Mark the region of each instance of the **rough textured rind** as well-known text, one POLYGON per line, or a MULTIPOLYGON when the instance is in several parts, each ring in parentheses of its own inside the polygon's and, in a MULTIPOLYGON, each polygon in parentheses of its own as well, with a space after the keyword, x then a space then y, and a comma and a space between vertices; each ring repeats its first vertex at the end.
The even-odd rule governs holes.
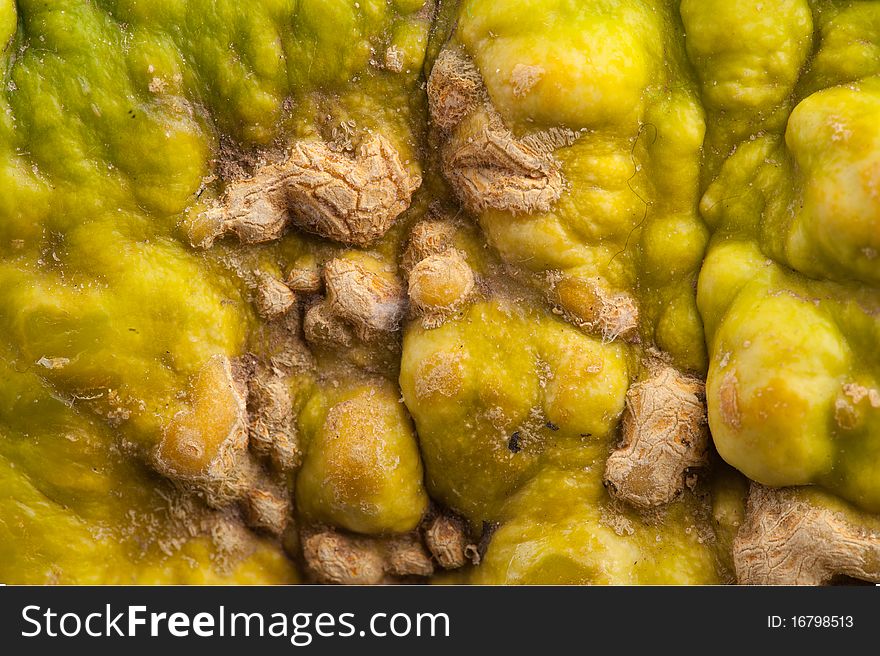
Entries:
POLYGON ((880 513, 880 417, 869 390, 880 390, 876 335, 880 329, 877 258, 880 229, 880 62, 875 54, 880 3, 821 3, 798 0, 729 3, 722 0, 688 0, 680 4, 688 52, 699 77, 709 125, 702 164, 703 192, 699 210, 714 234, 700 271, 697 299, 710 356, 706 387, 709 420, 714 443, 722 459, 759 484, 780 487, 816 485, 869 512, 880 513))
POLYGON ((284 530, 291 505, 285 487, 273 481, 270 476, 254 459, 248 448, 248 421, 245 395, 240 382, 235 379, 231 362, 225 356, 215 356, 206 363, 192 384, 190 409, 179 412, 168 427, 154 455, 155 468, 162 474, 200 494, 209 506, 221 509, 237 504, 242 508, 245 520, 249 525, 278 535, 284 530))
POLYGON ((817 585, 829 583, 842 576, 873 582, 880 582, 880 522, 877 517, 862 513, 826 495, 805 492, 794 488, 770 488, 753 483, 750 490, 745 521, 734 540, 734 559, 738 583, 750 585, 817 585))
POLYGON ((622 443, 608 458, 605 468, 604 482, 612 495, 640 508, 650 508, 670 502, 684 490, 687 477, 692 469, 704 467, 708 464, 709 437, 704 398, 704 383, 694 378, 682 374, 663 362, 657 361, 649 364, 651 371, 648 378, 631 386, 628 391, 622 427, 623 435, 622 443))
POLYGON ((208 210, 201 221, 214 226, 211 235, 196 245, 207 247, 221 234, 232 231, 243 243, 259 243, 278 239, 289 223, 302 229, 345 244, 367 246, 385 234, 395 220, 409 205, 411 197, 421 183, 421 178, 405 168, 392 144, 382 134, 367 134, 354 156, 338 152, 321 141, 304 141, 293 145, 289 158, 284 163, 263 166, 252 178, 231 183, 227 189, 222 206, 208 210))
POLYGON ((470 570, 470 581, 479 584, 532 585, 536 584, 579 585, 675 585, 716 584, 730 580, 731 576, 719 554, 718 527, 701 500, 689 492, 654 513, 639 511, 610 499, 601 481, 603 455, 588 448, 575 447, 558 466, 548 465, 508 500, 499 526, 491 535, 479 566, 470 570))
POLYGON ((518 279, 539 290, 556 312, 586 332, 663 350, 681 370, 701 371, 706 367, 702 328, 695 305, 693 285, 709 235, 698 214, 701 145, 707 129, 695 82, 687 62, 675 4, 640 2, 518 5, 503 15, 489 0, 466 0, 432 70, 428 91, 433 134, 441 150, 441 170, 465 209, 476 218, 491 244, 518 279))
MULTIPOLYGON (((363 244, 396 219, 418 183, 425 102, 420 79, 434 2, 319 2, 208 0, 149 2, 66 0, 46 3, 0 1, 0 358, 0 580, 34 584, 258 584, 298 582, 296 566, 282 551, 278 533, 285 535, 296 454, 290 441, 301 405, 332 376, 316 380, 300 330, 300 309, 315 302, 314 277, 286 291, 280 283, 291 268, 336 257, 339 243, 295 228, 296 219, 321 231, 343 209, 342 238, 363 244), (393 73, 372 67, 373 49, 384 52, 393 73), (208 244, 227 230, 230 238, 198 252, 187 243, 208 244), (282 171, 294 186, 272 189, 282 171)), ((322 376, 340 357, 336 348, 318 354, 322 376)), ((394 234, 376 248, 393 270, 394 234)))
POLYGON ((880 438, 880 0, 604 0, 454 1, 387 0, 183 0, 0 0, 0 491, 0 580, 23 583, 266 583, 295 581, 304 555, 313 580, 347 582, 470 581, 481 583, 715 583, 732 581, 734 559, 744 583, 877 580, 880 438), (707 414, 721 463, 706 443, 699 378, 706 373, 707 414), (747 479, 756 481, 746 516, 747 479), (670 364, 645 363, 659 351, 670 364))
POLYGON ((525 303, 496 298, 474 302, 435 328, 427 327, 419 320, 411 321, 405 331, 399 381, 405 403, 415 420, 428 488, 433 500, 461 514, 473 524, 496 520, 505 500, 530 479, 564 445, 604 444, 616 430, 630 379, 627 347, 619 342, 605 343, 556 318, 547 310, 537 311, 525 303))

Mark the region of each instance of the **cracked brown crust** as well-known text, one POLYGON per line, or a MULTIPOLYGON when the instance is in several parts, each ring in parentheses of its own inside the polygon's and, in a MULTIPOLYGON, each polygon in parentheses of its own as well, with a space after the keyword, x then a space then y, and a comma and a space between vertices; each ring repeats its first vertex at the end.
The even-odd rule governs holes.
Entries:
POLYGON ((465 523, 462 519, 450 514, 440 513, 429 519, 423 528, 424 542, 439 565, 445 569, 457 569, 469 564, 478 564, 480 559, 477 545, 470 541, 465 523))
POLYGON ((415 577, 424 578, 434 574, 434 564, 416 532, 381 538, 345 533, 333 527, 305 527, 301 533, 302 552, 308 576, 316 582, 349 585, 372 585, 415 577))
POLYGON ((207 234, 195 246, 210 247, 216 237, 232 232, 244 243, 252 244, 278 239, 289 224, 329 239, 352 245, 367 246, 385 234, 399 215, 409 207, 412 195, 421 183, 421 177, 405 168, 395 147, 381 134, 368 133, 353 156, 335 151, 324 141, 310 140, 294 144, 289 158, 284 162, 261 167, 252 178, 229 183, 222 204, 203 213, 199 222, 208 226, 207 234))
POLYGON ((606 486, 613 496, 639 508, 651 508, 670 502, 684 490, 688 473, 695 468, 705 467, 708 463, 709 438, 704 385, 701 381, 681 373, 667 364, 658 361, 651 363, 651 374, 647 379, 631 386, 627 393, 623 424, 623 439, 621 445, 607 459, 604 477, 606 486))
POLYGON ((411 576, 424 577, 431 576, 434 572, 434 565, 430 555, 419 538, 418 534, 412 533, 389 539, 386 545, 386 563, 385 568, 388 574, 399 577, 407 577, 411 576))
POLYGON ((406 307, 406 300, 401 282, 393 275, 374 271, 355 261, 336 257, 324 264, 323 275, 326 291, 326 298, 310 308, 306 313, 304 327, 306 339, 312 343, 333 347, 350 347, 355 337, 363 343, 374 343, 399 330, 406 307))
POLYGON ((323 142, 308 142, 297 145, 289 162, 293 170, 287 191, 288 200, 293 210, 292 219, 295 224, 316 234, 348 244, 367 246, 383 235, 402 212, 408 208, 411 196, 421 184, 421 178, 408 172, 404 167, 395 148, 381 135, 371 134, 362 143, 355 159, 335 153, 323 142))
POLYGON ((339 317, 353 326, 358 337, 368 342, 373 333, 393 332, 399 329, 404 310, 404 297, 402 287, 396 278, 377 274, 355 262, 337 258, 326 263, 324 267, 324 278, 327 291, 326 301, 332 314, 339 317))
POLYGON ((318 583, 352 585, 374 585, 382 582, 384 578, 384 559, 379 548, 366 539, 353 537, 330 529, 324 530, 304 530, 301 537, 303 555, 308 576, 318 583))
POLYGON ((751 483, 745 519, 734 540, 734 562, 738 583, 750 585, 817 585, 831 583, 836 577, 844 576, 876 583, 880 582, 880 527, 876 521, 862 521, 866 514, 852 509, 847 510, 824 507, 798 488, 771 488, 751 483))
POLYGON ((255 303, 257 310, 262 317, 269 320, 277 318, 289 311, 296 303, 296 294, 283 282, 268 274, 262 273, 257 276, 257 286, 255 292, 255 303))
POLYGON ((549 139, 536 135, 529 141, 516 139, 497 115, 484 111, 478 111, 464 122, 443 148, 443 172, 469 212, 478 213, 490 209, 515 213, 548 212, 560 197, 565 187, 565 181, 559 163, 551 156, 552 147, 549 139))
POLYGON ((507 128, 489 100, 482 78, 469 58, 459 50, 447 49, 440 54, 432 70, 427 88, 432 122, 441 132, 441 156, 443 173, 467 210, 476 213, 489 209, 519 213, 548 212, 561 195, 565 187, 565 181, 559 164, 551 154, 555 149, 574 142, 578 135, 568 130, 554 129, 518 138, 507 128))
POLYGON ((285 283, 292 291, 304 294, 315 294, 320 292, 323 287, 323 283, 320 270, 315 262, 311 262, 306 265, 294 266, 288 273, 285 283))
POLYGON ((251 450, 258 455, 269 459, 275 468, 281 471, 292 471, 298 468, 303 460, 295 425, 292 400, 287 379, 261 368, 248 380, 248 407, 250 416, 249 435, 249 442, 251 450))

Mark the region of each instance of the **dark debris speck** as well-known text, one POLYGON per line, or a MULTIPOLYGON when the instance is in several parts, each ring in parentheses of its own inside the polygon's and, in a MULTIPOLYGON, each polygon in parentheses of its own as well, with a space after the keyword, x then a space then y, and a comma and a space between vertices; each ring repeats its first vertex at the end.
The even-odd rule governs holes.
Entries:
POLYGON ((520 452, 522 448, 520 443, 521 435, 519 431, 515 431, 511 436, 508 441, 508 448, 511 452, 516 453, 520 452))

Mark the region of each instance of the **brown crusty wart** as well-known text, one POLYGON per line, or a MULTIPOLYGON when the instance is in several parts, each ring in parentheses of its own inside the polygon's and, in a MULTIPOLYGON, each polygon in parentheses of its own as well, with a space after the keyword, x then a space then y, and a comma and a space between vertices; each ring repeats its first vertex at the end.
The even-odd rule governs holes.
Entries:
POLYGON ((291 309, 296 303, 296 295, 284 282, 267 273, 259 273, 257 277, 257 286, 255 292, 255 306, 261 317, 270 320, 280 317, 291 309))
POLYGON ((440 254, 453 247, 456 225, 451 221, 443 219, 431 218, 421 221, 414 225, 411 231, 401 259, 400 268, 407 277, 414 266, 429 256, 440 254))
POLYGON ((354 537, 331 529, 307 530, 301 533, 302 550, 308 576, 313 580, 320 583, 354 585, 367 585, 381 583, 385 577, 383 556, 380 549, 368 539, 354 537))
POLYGON ((259 367, 248 381, 248 408, 250 417, 249 432, 249 443, 251 450, 259 456, 269 459, 277 470, 287 472, 295 470, 301 464, 302 454, 299 443, 288 379, 264 367, 259 367))
POLYGON ((385 537, 377 537, 351 534, 329 527, 305 527, 300 535, 307 576, 316 582, 347 585, 388 583, 399 579, 422 578, 430 576, 434 571, 434 564, 416 532, 385 537))
POLYGON ((469 564, 478 564, 480 559, 477 547, 469 538, 465 522, 459 517, 446 513, 439 513, 429 519, 423 528, 423 533, 425 544, 439 565, 445 569, 457 569, 469 564))
POLYGON ((350 259, 336 258, 326 262, 322 271, 327 297, 307 310, 304 322, 305 337, 311 343, 333 347, 347 347, 351 345, 354 337, 365 343, 379 341, 398 330, 405 312, 406 300, 402 285, 393 274, 369 269, 367 256, 363 256, 363 263, 350 259))
POLYGON ((307 261, 298 263, 289 270, 285 283, 292 291, 304 294, 315 294, 320 292, 323 286, 320 269, 314 259, 315 258, 311 258, 307 261))
POLYGON ((733 554, 738 583, 749 585, 813 585, 828 584, 840 577, 848 577, 880 584, 880 520, 822 492, 804 488, 771 488, 752 482, 749 493, 745 521, 736 535, 733 554))
POLYGON ((195 246, 208 247, 221 235, 232 232, 245 244, 259 243, 278 239, 289 224, 329 239, 351 245, 368 246, 384 235, 398 216, 409 207, 412 195, 422 182, 420 176, 405 167, 393 145, 382 134, 368 133, 354 155, 336 151, 321 140, 307 140, 294 144, 287 160, 259 168, 253 177, 228 184, 222 203, 204 212, 198 221, 209 228, 195 246))
POLYGON ((416 533, 409 533, 385 540, 385 569, 388 574, 399 577, 427 577, 432 575, 434 571, 434 565, 430 555, 416 533))
POLYGON ((648 378, 631 386, 627 393, 623 424, 623 438, 621 444, 607 459, 604 477, 606 486, 613 496, 639 508, 652 508, 672 501, 684 488, 688 471, 708 465, 709 436, 705 402, 704 384, 695 378, 685 375, 659 359, 649 364, 650 373, 648 378))
POLYGON ((431 120, 440 131, 442 171, 466 209, 476 213, 489 209, 522 213, 545 212, 550 210, 565 189, 565 181, 559 164, 552 154, 555 149, 573 143, 577 135, 569 130, 552 129, 518 138, 508 129, 489 99, 481 76, 468 56, 456 48, 441 51, 433 67, 427 87, 431 120))

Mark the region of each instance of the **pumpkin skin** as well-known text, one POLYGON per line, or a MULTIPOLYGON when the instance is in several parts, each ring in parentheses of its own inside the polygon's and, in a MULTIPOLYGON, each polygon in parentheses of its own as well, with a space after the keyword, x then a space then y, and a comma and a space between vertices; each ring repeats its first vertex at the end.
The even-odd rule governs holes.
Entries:
POLYGON ((736 532, 748 523, 748 485, 793 488, 792 497, 870 530, 880 509, 880 392, 877 355, 880 211, 880 2, 669 0, 524 0, 520 2, 401 0, 185 0, 0 0, 0 580, 13 583, 246 583, 431 581, 488 584, 712 584, 737 579, 736 532), (370 565, 358 579, 322 567, 321 546, 333 543, 370 565), (455 556, 439 556, 431 531, 439 516, 458 532, 455 556), (655 454, 618 479, 610 465, 640 444, 655 454), (689 459, 664 482, 654 465, 683 444, 689 459), (650 435, 679 403, 692 409, 684 426, 650 435))

